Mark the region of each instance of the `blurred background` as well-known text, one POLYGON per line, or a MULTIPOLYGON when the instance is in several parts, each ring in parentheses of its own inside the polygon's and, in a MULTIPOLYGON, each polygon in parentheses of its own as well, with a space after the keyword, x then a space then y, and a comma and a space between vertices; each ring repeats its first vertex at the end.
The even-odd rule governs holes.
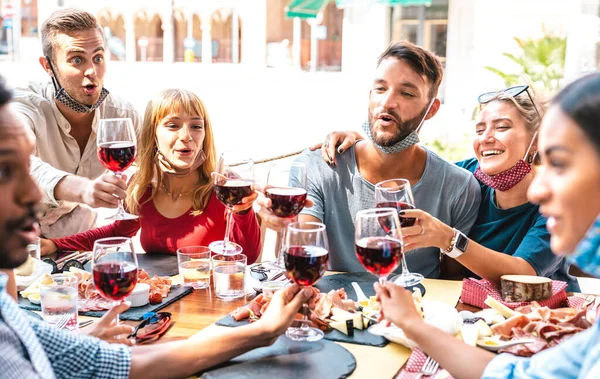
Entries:
POLYGON ((471 140, 477 94, 524 82, 550 95, 571 80, 597 69, 600 63, 600 0, 200 0, 0 0, 0 71, 14 87, 32 80, 49 80, 37 61, 42 52, 38 31, 50 13, 62 7, 75 7, 94 13, 105 30, 110 60, 105 78, 106 89, 131 101, 141 113, 152 94, 164 88, 181 87, 196 91, 206 103, 215 128, 218 150, 233 149, 250 151, 256 159, 287 153, 321 141, 330 130, 359 130, 367 115, 368 95, 376 59, 390 42, 406 39, 435 52, 445 64, 445 74, 439 96, 443 104, 439 114, 423 126, 423 141, 447 159, 456 160, 472 155, 471 140))

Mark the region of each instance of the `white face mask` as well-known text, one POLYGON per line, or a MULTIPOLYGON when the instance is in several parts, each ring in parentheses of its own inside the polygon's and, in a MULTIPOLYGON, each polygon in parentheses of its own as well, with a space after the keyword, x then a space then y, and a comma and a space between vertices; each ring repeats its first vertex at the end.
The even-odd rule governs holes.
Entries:
POLYGON ((369 122, 365 122, 362 127, 365 132, 370 140, 377 148, 386 154, 394 154, 402 151, 413 145, 417 144, 420 140, 418 134, 435 100, 433 97, 426 111, 417 128, 406 136, 405 138, 391 146, 382 146, 374 142, 370 127, 369 122))

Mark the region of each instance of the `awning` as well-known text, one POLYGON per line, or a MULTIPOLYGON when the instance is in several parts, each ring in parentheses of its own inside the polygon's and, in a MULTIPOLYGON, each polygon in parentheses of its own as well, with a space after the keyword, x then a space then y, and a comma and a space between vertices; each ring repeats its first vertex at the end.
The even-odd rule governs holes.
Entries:
MULTIPOLYGON (((431 0, 374 0, 373 3, 380 4, 388 6, 394 6, 398 5, 405 6, 417 6, 421 5, 430 6, 432 2, 431 0)), ((336 0, 336 6, 339 8, 349 7, 360 4, 365 4, 365 0, 336 0)))
POLYGON ((296 17, 303 18, 316 18, 320 10, 331 0, 292 0, 289 5, 285 9, 285 13, 288 18, 292 18, 296 17))

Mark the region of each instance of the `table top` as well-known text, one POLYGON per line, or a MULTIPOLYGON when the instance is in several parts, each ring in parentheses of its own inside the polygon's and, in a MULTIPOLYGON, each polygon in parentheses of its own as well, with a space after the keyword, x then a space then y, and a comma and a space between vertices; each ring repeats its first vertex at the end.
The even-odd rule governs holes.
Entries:
MULTIPOLYGON (((251 300, 243 298, 232 301, 226 301, 218 299, 214 295, 213 289, 209 288, 201 290, 197 290, 162 310, 171 313, 175 324, 167 334, 161 338, 160 343, 186 338, 198 333, 225 333, 229 328, 214 325, 215 322, 238 307, 247 303, 251 300)), ((372 378, 375 371, 378 377, 393 377, 407 360, 410 354, 409 349, 395 343, 391 343, 382 348, 344 343, 338 343, 354 355, 358 364, 351 378, 372 378)), ((426 279, 422 282, 427 291, 424 299, 444 302, 454 307, 457 303, 462 289, 462 282, 430 279, 426 279)), ((136 322, 127 322, 133 325, 136 322)))

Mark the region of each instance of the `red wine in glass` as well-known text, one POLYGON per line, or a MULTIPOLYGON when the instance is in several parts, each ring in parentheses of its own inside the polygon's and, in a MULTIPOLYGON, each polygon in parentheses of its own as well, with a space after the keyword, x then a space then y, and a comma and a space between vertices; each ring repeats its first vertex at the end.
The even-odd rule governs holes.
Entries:
POLYGON ((115 173, 124 171, 134 162, 136 153, 136 146, 131 142, 106 142, 98 145, 98 156, 100 161, 106 168, 115 173))
POLYGON ((252 182, 245 180, 232 180, 224 181, 215 185, 215 193, 219 201, 228 207, 232 207, 241 203, 243 198, 251 195, 253 191, 252 190, 252 182))
POLYGON ((98 291, 106 298, 118 301, 122 300, 130 295, 137 283, 138 270, 134 263, 126 262, 107 262, 105 263, 98 263, 93 266, 93 281, 98 291))
POLYGON ((380 202, 376 204, 376 208, 385 208, 383 207, 393 208, 397 209, 400 220, 401 227, 408 227, 413 226, 416 222, 416 218, 410 217, 404 217, 400 215, 400 211, 408 209, 415 209, 414 205, 404 202, 399 201, 395 202, 389 201, 391 202, 380 202))
POLYGON ((284 218, 290 218, 294 217, 300 213, 304 206, 305 201, 307 197, 307 191, 303 188, 298 188, 290 187, 286 188, 282 187, 267 188, 266 195, 272 202, 271 210, 276 216, 284 218))
POLYGON ((321 247, 309 246, 289 246, 284 253, 284 260, 286 271, 293 281, 302 286, 311 286, 323 276, 327 268, 328 258, 328 250, 321 247))
POLYGON ((388 275, 397 268, 403 253, 402 248, 402 244, 400 241, 386 237, 365 237, 355 242, 356 253, 360 262, 366 270, 378 276, 388 275))

